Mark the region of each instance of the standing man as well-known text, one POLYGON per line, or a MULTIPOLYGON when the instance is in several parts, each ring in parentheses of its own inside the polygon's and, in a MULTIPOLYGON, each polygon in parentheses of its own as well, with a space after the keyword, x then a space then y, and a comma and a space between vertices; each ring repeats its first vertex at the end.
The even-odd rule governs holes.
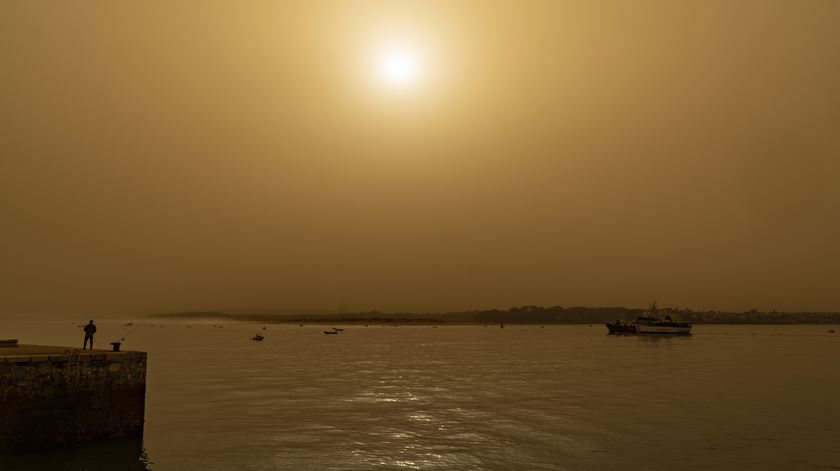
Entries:
POLYGON ((93 350, 93 337, 97 330, 96 326, 94 325, 93 320, 90 320, 88 324, 84 328, 85 336, 84 338, 83 351, 86 347, 89 340, 90 342, 90 349, 93 350))

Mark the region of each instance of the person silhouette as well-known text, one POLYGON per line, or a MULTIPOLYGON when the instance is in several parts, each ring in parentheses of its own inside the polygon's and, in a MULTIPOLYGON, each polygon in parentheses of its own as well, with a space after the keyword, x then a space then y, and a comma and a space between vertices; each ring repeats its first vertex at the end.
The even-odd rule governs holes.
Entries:
POLYGON ((83 348, 84 350, 86 347, 89 340, 90 342, 90 349, 93 350, 93 339, 95 332, 96 334, 97 329, 92 320, 90 320, 88 324, 83 329, 85 333, 83 348))

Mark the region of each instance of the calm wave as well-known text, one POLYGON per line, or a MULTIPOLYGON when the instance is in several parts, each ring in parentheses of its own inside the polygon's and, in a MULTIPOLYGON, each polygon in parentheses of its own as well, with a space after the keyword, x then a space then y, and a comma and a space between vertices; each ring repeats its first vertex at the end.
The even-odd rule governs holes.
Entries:
MULTIPOLYGON (((412 327, 348 326, 338 335, 323 335, 324 326, 228 324, 224 325, 169 323, 152 327, 145 323, 128 337, 124 348, 149 351, 146 427, 142 445, 122 442, 86 445, 35 456, 4 457, 6 469, 276 470, 417 469, 421 470, 734 469, 840 469, 840 334, 826 334, 827 326, 695 326, 696 335, 686 338, 607 337, 604 326, 494 326, 412 327), (249 340, 257 332, 267 337, 262 343, 249 340)), ((0 323, 3 334, 26 343, 68 344, 83 338, 70 322, 0 323)), ((99 347, 130 330, 121 323, 100 322, 99 347)))

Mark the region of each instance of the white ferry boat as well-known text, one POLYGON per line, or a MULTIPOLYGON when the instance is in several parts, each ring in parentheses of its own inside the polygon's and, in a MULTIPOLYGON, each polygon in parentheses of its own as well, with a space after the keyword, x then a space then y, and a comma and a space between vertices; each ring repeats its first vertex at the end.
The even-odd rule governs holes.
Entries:
POLYGON ((664 335, 691 335, 692 324, 679 322, 674 321, 669 315, 665 315, 663 320, 657 316, 657 310, 655 302, 648 312, 637 318, 632 324, 635 328, 636 333, 639 335, 653 334, 664 335))

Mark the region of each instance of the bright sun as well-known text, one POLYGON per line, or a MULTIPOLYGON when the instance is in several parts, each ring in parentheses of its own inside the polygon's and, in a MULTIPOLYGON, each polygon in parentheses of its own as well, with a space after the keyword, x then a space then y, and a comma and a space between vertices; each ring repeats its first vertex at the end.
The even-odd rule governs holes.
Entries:
POLYGON ((377 58, 376 68, 381 80, 388 86, 393 87, 403 88, 413 84, 420 78, 421 72, 421 64, 418 56, 416 52, 406 48, 397 47, 381 51, 377 58))

